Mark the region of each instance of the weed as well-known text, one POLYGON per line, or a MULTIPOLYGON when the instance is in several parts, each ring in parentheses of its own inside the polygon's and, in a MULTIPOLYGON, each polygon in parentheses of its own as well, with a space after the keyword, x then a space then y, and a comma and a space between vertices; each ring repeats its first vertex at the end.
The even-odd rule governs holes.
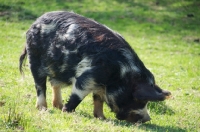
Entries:
POLYGON ((4 116, 2 122, 3 126, 7 129, 11 129, 24 130, 25 125, 26 127, 27 122, 23 113, 17 111, 16 107, 10 107, 8 110, 7 114, 4 114, 4 116))

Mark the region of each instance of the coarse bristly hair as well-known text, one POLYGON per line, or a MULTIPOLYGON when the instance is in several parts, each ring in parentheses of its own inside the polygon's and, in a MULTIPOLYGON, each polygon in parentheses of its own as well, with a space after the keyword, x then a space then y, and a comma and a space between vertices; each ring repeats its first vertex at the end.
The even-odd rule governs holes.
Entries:
POLYGON ((153 74, 147 69, 134 51, 121 35, 105 26, 91 19, 86 18, 72 12, 57 11, 55 12, 49 12, 44 14, 35 21, 27 32, 26 36, 27 42, 24 51, 20 57, 20 72, 23 73, 22 66, 27 54, 29 61, 30 67, 34 80, 37 93, 37 98, 36 107, 40 109, 47 106, 46 101, 46 80, 48 76, 53 88, 53 106, 68 112, 74 111, 81 101, 92 91, 94 95, 94 117, 105 118, 102 109, 104 100, 108 104, 113 112, 115 112, 118 119, 134 122, 140 120, 143 122, 150 120, 146 107, 148 101, 161 101, 167 98, 171 94, 167 91, 164 91, 156 85, 153 74), (63 106, 60 87, 65 85, 69 85, 72 84, 72 92, 68 102, 63 106))

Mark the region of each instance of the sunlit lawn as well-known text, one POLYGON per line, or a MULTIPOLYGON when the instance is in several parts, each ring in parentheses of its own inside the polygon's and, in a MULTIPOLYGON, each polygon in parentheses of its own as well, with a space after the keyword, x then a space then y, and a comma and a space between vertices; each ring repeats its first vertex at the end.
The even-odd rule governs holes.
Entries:
MULTIPOLYGON (((160 131, 158 132, 167 131, 171 132, 178 131, 200 131, 200 25, 200 2, 196 0, 184 0, 180 1, 168 0, 167 1, 161 0, 160 1, 152 0, 148 1, 144 0, 113 0, 109 1, 95 0, 96 1, 88 0, 75 1, 67 0, 55 0, 51 1, 31 0, 27 1, 19 0, 0 0, 0 131, 11 131, 15 130, 30 131, 160 131), (54 10, 65 10, 72 11, 93 19, 107 26, 123 35, 137 53, 148 69, 154 73, 157 83, 164 89, 170 90, 173 94, 172 98, 160 103, 150 103, 148 106, 152 120, 144 124, 130 124, 124 121, 119 121, 105 104, 104 112, 107 118, 106 120, 95 119, 92 114, 93 108, 91 95, 85 98, 83 102, 78 107, 74 113, 64 113, 52 107, 51 100, 51 89, 49 83, 47 92, 48 111, 39 111, 35 108, 36 96, 33 80, 28 67, 28 62, 25 72, 25 78, 23 81, 18 69, 18 62, 19 56, 25 44, 25 34, 29 27, 34 21, 34 20, 45 12, 54 10)), ((63 89, 63 97, 67 100, 69 96, 71 86, 67 89, 63 89)))

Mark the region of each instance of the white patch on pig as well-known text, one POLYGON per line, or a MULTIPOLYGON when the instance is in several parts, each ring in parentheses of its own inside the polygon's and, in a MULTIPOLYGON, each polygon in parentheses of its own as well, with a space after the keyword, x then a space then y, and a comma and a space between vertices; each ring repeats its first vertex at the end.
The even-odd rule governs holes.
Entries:
POLYGON ((71 24, 68 28, 67 32, 64 34, 59 34, 59 38, 63 41, 69 40, 74 41, 76 39, 75 35, 77 31, 76 31, 78 27, 79 26, 75 24, 71 24))
POLYGON ((79 62, 76 68, 76 77, 78 77, 82 75, 85 71, 90 70, 92 69, 91 65, 91 61, 93 61, 87 57, 86 57, 82 59, 83 60, 79 62))
POLYGON ((73 82, 72 94, 76 94, 81 100, 85 98, 85 96, 87 96, 92 90, 93 92, 93 88, 94 89, 96 84, 92 78, 89 78, 87 79, 83 82, 81 83, 83 83, 82 86, 83 89, 80 89, 76 87, 76 80, 74 77, 73 82))
POLYGON ((47 108, 47 104, 46 99, 44 95, 45 94, 40 94, 37 98, 36 106, 39 110, 46 109, 47 108))
POLYGON ((48 24, 41 24, 41 33, 44 34, 48 34, 53 31, 54 31, 57 25, 56 23, 52 22, 48 24))
POLYGON ((120 65, 121 73, 121 77, 124 77, 127 73, 134 72, 138 72, 139 74, 140 70, 139 67, 136 66, 134 57, 133 53, 129 50, 122 49, 120 50, 122 54, 126 59, 126 63, 118 62, 120 65))
POLYGON ((150 118, 147 108, 147 103, 143 109, 139 109, 130 111, 130 113, 133 113, 141 115, 143 117, 142 120, 145 121, 151 120, 150 119, 150 118))

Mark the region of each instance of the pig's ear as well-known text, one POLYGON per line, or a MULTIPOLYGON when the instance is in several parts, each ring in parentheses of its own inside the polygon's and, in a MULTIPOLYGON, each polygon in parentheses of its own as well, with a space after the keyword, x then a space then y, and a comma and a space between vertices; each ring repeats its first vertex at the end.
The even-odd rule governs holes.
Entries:
POLYGON ((135 100, 144 101, 162 101, 169 98, 171 95, 171 93, 169 91, 163 90, 157 86, 144 85, 140 85, 137 90, 133 93, 133 97, 135 100))

